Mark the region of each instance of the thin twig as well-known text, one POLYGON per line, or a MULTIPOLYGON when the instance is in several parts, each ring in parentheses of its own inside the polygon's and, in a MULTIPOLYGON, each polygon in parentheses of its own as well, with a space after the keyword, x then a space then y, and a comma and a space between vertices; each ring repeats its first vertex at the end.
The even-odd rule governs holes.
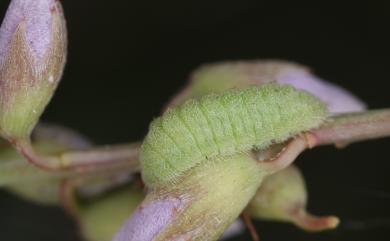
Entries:
POLYGON ((253 241, 260 241, 260 239, 257 231, 253 224, 251 219, 246 211, 243 211, 241 216, 250 233, 252 237, 253 241))

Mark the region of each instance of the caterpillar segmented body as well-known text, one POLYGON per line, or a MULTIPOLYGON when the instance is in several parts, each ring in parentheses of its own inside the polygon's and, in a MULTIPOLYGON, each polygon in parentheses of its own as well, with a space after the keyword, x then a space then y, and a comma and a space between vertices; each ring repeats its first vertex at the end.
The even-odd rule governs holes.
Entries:
POLYGON ((196 100, 192 99, 177 107, 170 109, 161 116, 153 121, 142 146, 140 156, 143 179, 148 186, 155 186, 160 183, 174 180, 187 170, 206 160, 235 154, 253 149, 262 149, 267 147, 272 143, 276 143, 284 141, 295 134, 319 126, 326 117, 326 106, 315 97, 303 91, 298 90, 288 85, 267 84, 260 87, 252 87, 241 91, 231 90, 221 94, 212 94, 196 100))

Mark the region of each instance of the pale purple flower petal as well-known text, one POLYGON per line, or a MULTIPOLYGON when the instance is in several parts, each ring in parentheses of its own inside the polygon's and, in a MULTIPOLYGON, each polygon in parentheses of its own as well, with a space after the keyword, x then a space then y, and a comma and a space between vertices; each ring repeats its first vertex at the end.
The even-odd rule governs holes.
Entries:
POLYGON ((26 35, 27 40, 31 48, 38 58, 42 58, 46 52, 51 40, 52 32, 52 13, 53 9, 57 9, 57 0, 12 0, 10 4, 0 30, 0 62, 3 61, 7 54, 8 47, 16 30, 22 21, 25 21, 26 35))
POLYGON ((150 241, 158 234, 161 229, 165 227, 173 220, 181 206, 183 205, 182 201, 178 199, 169 198, 162 200, 154 201, 140 206, 118 233, 116 235, 113 239, 113 241, 127 241, 131 240, 144 241, 150 241))

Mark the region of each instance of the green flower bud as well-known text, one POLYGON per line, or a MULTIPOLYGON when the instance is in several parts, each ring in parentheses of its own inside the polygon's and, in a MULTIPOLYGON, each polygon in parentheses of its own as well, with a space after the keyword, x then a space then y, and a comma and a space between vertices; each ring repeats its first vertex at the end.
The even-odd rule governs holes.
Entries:
POLYGON ((17 182, 10 186, 6 187, 7 190, 21 198, 37 204, 46 205, 51 205, 56 206, 60 204, 60 195, 59 195, 61 187, 61 183, 62 179, 52 175, 53 176, 48 175, 48 177, 46 178, 37 179, 32 182, 17 182))
POLYGON ((0 134, 7 139, 11 141, 28 138, 31 132, 52 96, 58 84, 62 74, 66 57, 66 49, 67 43, 65 22, 60 2, 56 0, 12 0, 0 29, 0 134))
POLYGON ((293 223, 299 227, 308 231, 319 231, 336 228, 339 222, 338 218, 333 216, 317 217, 310 214, 306 211, 307 197, 307 193, 304 178, 296 166, 290 166, 289 167, 266 178, 254 197, 248 206, 247 210, 252 217, 275 221, 283 221, 293 223))

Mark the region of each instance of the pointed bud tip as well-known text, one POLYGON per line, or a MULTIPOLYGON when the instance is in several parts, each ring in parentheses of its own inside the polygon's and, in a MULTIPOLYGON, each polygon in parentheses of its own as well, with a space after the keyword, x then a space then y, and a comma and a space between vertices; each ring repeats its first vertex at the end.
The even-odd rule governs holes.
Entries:
POLYGON ((335 216, 315 216, 311 214, 306 212, 305 210, 302 210, 299 212, 294 213, 291 217, 293 221, 296 225, 309 232, 319 232, 323 231, 330 230, 337 228, 340 222, 339 218, 335 216))
POLYGON ((340 223, 340 219, 338 217, 334 216, 330 216, 329 218, 328 216, 328 225, 329 229, 333 229, 338 227, 340 223))
POLYGON ((26 39, 32 49, 38 58, 43 58, 50 44, 52 36, 52 29, 53 18, 56 13, 62 15, 62 12, 60 2, 56 0, 12 0, 10 4, 0 29, 0 60, 5 59, 15 33, 22 22, 25 24, 25 33, 26 39))

